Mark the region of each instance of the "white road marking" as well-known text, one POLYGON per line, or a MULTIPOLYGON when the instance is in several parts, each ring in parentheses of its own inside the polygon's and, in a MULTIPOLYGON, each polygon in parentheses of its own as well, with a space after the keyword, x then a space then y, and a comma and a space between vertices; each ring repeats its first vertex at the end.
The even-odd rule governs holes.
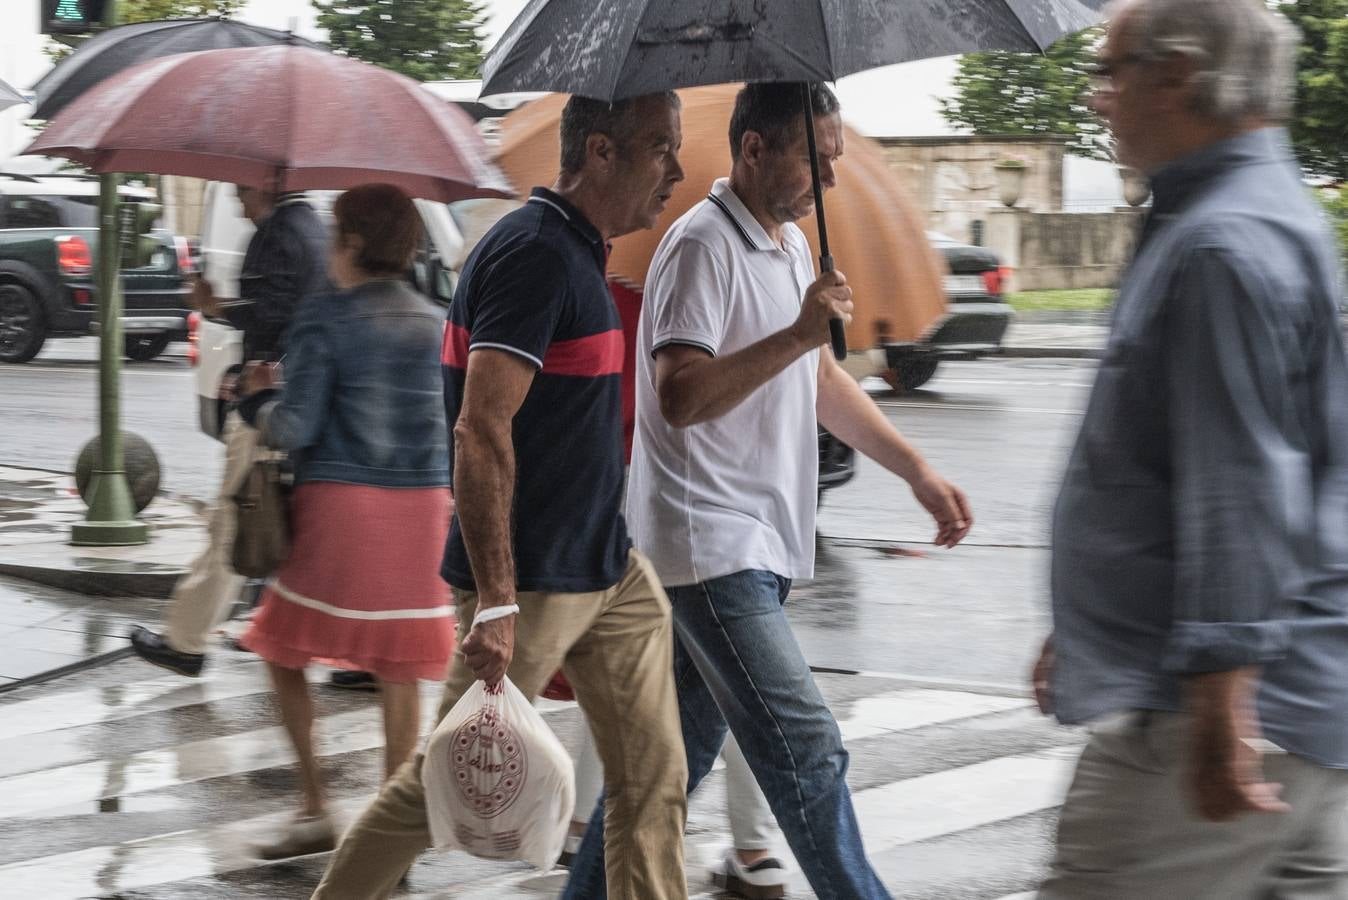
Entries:
POLYGON ((1080 416, 1084 414, 1084 410, 1072 409, 1002 406, 983 404, 959 404, 939 402, 919 403, 901 401, 879 400, 878 405, 882 408, 903 408, 942 411, 953 411, 958 410, 1061 415, 1080 416))
POLYGON ((268 691, 263 664, 255 661, 200 680, 175 675, 144 681, 71 691, 0 706, 0 741, 33 734, 43 733, 120 720, 149 713, 268 691))
POLYGON ((1075 746, 1034 753, 1010 756, 899 781, 855 794, 856 810, 870 853, 879 853, 892 848, 1023 816, 1061 805, 1079 750, 1075 746))

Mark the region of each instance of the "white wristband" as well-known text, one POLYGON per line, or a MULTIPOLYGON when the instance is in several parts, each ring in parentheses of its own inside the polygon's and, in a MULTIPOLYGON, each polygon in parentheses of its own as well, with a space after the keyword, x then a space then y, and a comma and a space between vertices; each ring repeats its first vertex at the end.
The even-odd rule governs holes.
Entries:
POLYGON ((517 603, 481 609, 474 615, 472 628, 480 624, 504 618, 508 616, 517 614, 521 611, 517 603))

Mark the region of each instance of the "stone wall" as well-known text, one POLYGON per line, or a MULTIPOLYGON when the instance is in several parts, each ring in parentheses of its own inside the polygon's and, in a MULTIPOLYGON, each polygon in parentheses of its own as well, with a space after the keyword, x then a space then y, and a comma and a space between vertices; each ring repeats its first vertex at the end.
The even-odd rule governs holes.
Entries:
POLYGON ((1004 208, 998 200, 994 163, 1007 157, 1022 157, 1029 163, 1018 208, 1039 212, 1060 212, 1063 208, 1063 159, 1068 139, 1058 136, 940 136, 932 137, 878 137, 892 168, 900 175, 927 215, 928 227, 963 242, 972 242, 971 222, 985 220, 991 210, 1004 208))
POLYGON ((982 243, 999 253, 1004 263, 1014 269, 1010 290, 1064 289, 1113 287, 1132 250, 1142 210, 1124 207, 1113 212, 1067 213, 1063 205, 1063 161, 1068 139, 1058 136, 957 136, 878 138, 890 165, 916 197, 926 216, 927 227, 963 242, 975 243, 973 222, 982 222, 982 243), (1012 209, 999 202, 995 162, 1008 157, 1022 157, 1028 163, 1020 198, 1012 209))
POLYGON ((1004 209, 995 211, 989 218, 986 244, 1014 269, 1009 289, 1015 291, 1057 289, 1107 288, 1115 286, 1123 266, 1130 257, 1143 216, 1143 210, 1127 208, 1110 213, 1041 213, 1004 209))
POLYGON ((1021 264, 1016 277, 1018 290, 1098 288, 1113 287, 1134 246, 1142 218, 1141 210, 1128 209, 1109 213, 1021 213, 1021 264))

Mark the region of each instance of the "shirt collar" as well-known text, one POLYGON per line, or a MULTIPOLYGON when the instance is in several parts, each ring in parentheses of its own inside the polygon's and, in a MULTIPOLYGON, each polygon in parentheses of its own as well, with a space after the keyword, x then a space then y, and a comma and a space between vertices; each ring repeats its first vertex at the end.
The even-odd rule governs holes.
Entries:
POLYGON ((782 250, 768 235, 765 230, 755 217, 751 214, 730 186, 728 178, 718 178, 713 184, 708 199, 728 217, 750 249, 765 251, 782 250))
POLYGON ((1176 213, 1215 178, 1232 168, 1252 164, 1290 160, 1292 155, 1285 130, 1281 128, 1267 128, 1245 133, 1219 141, 1163 165, 1150 177, 1153 197, 1152 217, 1176 213))
POLYGON ((605 242, 597 229, 577 208, 560 195, 546 188, 536 186, 532 191, 528 202, 548 207, 562 216, 568 224, 582 235, 588 242, 603 247, 605 242))

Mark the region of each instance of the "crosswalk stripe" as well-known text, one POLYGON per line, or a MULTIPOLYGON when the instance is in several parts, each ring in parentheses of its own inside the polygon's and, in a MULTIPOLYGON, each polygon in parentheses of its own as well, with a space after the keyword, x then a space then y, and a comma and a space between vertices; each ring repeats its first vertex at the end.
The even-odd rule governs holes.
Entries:
MULTIPOLYGON (((4 818, 14 818, 115 797, 123 797, 218 777, 292 764, 295 757, 283 727, 276 726, 113 758, 106 758, 0 778, 4 818)), ((381 747, 383 738, 379 708, 371 707, 321 718, 315 729, 315 749, 320 757, 381 747)), ((422 722, 430 721, 438 705, 438 692, 422 691, 422 722)))
POLYGON ((146 681, 66 692, 0 706, 0 740, 121 720, 144 714, 268 691, 261 662, 249 662, 210 678, 195 680, 176 675, 146 681))
POLYGON ((999 758, 900 781, 858 792, 854 797, 857 815, 871 853, 877 853, 900 846, 1022 816, 1060 805, 1080 748, 1074 746, 999 758))
POLYGON ((883 734, 913 729, 1030 706, 1029 701, 1022 698, 918 688, 884 693, 854 701, 848 715, 838 721, 845 742, 883 734))
MULTIPOLYGON (((249 844, 282 824, 292 813, 287 812, 238 820, 210 828, 185 830, 114 845, 106 845, 0 866, 0 900, 25 900, 36 895, 48 900, 75 900, 106 892, 114 881, 118 890, 131 890, 265 865, 249 852, 249 844)), ((358 812, 368 798, 354 798, 331 805, 334 815, 351 817, 358 812)))

